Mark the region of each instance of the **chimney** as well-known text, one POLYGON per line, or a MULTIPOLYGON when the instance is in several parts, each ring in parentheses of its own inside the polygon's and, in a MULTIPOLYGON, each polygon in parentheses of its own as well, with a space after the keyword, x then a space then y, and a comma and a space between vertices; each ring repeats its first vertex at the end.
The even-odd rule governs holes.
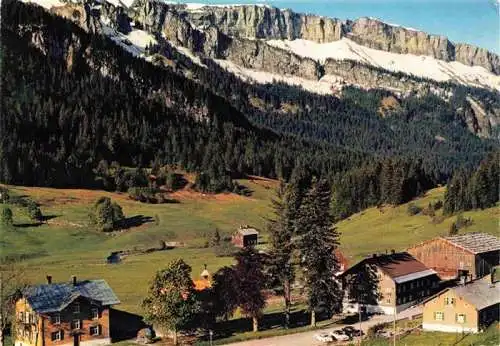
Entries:
POLYGON ((372 258, 376 258, 377 256, 376 252, 375 254, 374 252, 372 255, 372 258))
POLYGON ((72 283, 75 287, 77 284, 77 277, 74 275, 71 276, 72 282, 72 283))
POLYGON ((395 249, 391 249, 391 254, 395 254, 396 253, 395 249))
POLYGON ((51 275, 48 275, 46 276, 47 284, 52 284, 52 276, 51 275))

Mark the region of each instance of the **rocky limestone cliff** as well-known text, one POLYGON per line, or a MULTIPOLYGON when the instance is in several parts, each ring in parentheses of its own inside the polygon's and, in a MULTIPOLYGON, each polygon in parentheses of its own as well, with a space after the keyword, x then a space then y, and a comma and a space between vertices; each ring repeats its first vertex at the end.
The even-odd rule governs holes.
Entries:
POLYGON ((208 6, 195 10, 186 10, 185 6, 179 5, 176 10, 184 11, 187 18, 196 26, 202 28, 208 27, 213 25, 226 34, 237 37, 267 39, 305 39, 321 43, 335 41, 343 37, 347 37, 360 44, 376 49, 397 53, 407 53, 430 56, 447 61, 457 61, 472 66, 481 66, 496 74, 500 74, 500 57, 484 49, 465 44, 454 44, 444 36, 432 35, 419 31, 398 26, 393 26, 372 18, 361 18, 354 21, 343 21, 336 19, 312 15, 298 14, 288 9, 282 10, 273 7, 251 5, 222 7, 208 6))

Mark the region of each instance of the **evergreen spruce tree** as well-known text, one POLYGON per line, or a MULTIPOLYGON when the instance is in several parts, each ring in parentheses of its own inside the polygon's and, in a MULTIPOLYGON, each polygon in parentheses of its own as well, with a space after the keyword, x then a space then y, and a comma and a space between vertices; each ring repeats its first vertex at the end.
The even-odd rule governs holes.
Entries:
POLYGON ((300 260, 307 293, 312 326, 316 325, 316 310, 321 309, 331 314, 340 310, 343 294, 340 288, 339 282, 335 279, 334 274, 339 268, 338 262, 333 252, 338 245, 339 234, 334 227, 329 205, 330 201, 330 188, 325 180, 313 181, 312 187, 303 198, 296 224, 298 236, 298 247, 300 254, 300 260))
POLYGON ((291 285, 295 276, 293 264, 293 260, 294 246, 292 241, 294 233, 294 226, 298 208, 296 204, 297 199, 296 192, 292 185, 286 186, 282 181, 276 191, 276 198, 272 200, 274 212, 274 218, 268 220, 268 229, 270 236, 270 242, 269 259, 267 262, 268 272, 273 281, 271 285, 278 288, 282 292, 284 299, 285 313, 285 327, 288 328, 290 324, 291 296, 291 285))

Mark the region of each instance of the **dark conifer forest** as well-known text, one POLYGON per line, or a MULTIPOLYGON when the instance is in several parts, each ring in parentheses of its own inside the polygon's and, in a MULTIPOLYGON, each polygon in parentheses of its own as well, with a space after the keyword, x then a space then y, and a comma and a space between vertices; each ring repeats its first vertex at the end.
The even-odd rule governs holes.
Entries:
POLYGON ((249 174, 292 180, 296 177, 315 176, 327 178, 332 182, 336 217, 341 218, 372 205, 380 203, 402 203, 439 184, 444 184, 458 168, 471 170, 498 145, 494 141, 479 138, 470 132, 456 110, 467 93, 480 94, 500 104, 499 96, 491 92, 459 87, 451 103, 434 96, 420 97, 413 95, 402 98, 397 113, 385 118, 376 113, 381 99, 390 93, 380 90, 366 91, 351 87, 345 89, 342 98, 314 94, 280 83, 262 85, 245 83, 207 59, 205 68, 195 64, 164 42, 154 49, 176 62, 175 66, 159 66, 131 55, 105 36, 87 33, 69 21, 49 14, 39 7, 10 0, 2 2, 2 81, 0 159, 0 182, 8 184, 119 189, 122 183, 102 184, 107 179, 117 179, 97 167, 149 168, 154 166, 173 165, 198 174, 201 189, 212 192, 233 189, 232 178, 249 174), (192 72, 192 77, 186 77, 185 68, 192 72))

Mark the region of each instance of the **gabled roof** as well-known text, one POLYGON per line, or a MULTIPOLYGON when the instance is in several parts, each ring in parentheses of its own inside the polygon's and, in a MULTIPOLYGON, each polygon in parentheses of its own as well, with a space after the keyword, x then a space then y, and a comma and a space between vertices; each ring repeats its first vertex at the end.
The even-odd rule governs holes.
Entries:
POLYGON ((375 266, 381 270, 399 284, 400 283, 436 274, 434 270, 428 268, 422 263, 406 252, 399 253, 378 255, 375 257, 368 258, 363 260, 348 270, 349 271, 355 267, 362 264, 366 264, 375 266))
POLYGON ((500 238, 496 237, 496 236, 484 233, 467 233, 467 234, 451 236, 442 238, 455 245, 471 252, 477 254, 493 251, 500 251, 500 238))
POLYGON ((450 290, 454 291, 456 295, 462 298, 467 302, 475 307, 479 311, 483 309, 496 304, 500 304, 500 284, 498 283, 492 284, 489 276, 485 277, 485 278, 468 283, 459 286, 447 288, 426 299, 423 303, 430 301, 450 290))
POLYGON ((74 285, 70 283, 46 284, 28 287, 23 292, 24 297, 27 299, 31 307, 38 313, 43 313, 61 311, 75 300, 81 297, 85 298, 103 305, 113 305, 121 303, 108 284, 103 280, 87 280, 78 282, 74 285))
POLYGON ((238 228, 238 233, 239 233, 245 236, 248 235, 258 235, 259 233, 256 229, 252 228, 240 228, 239 230, 238 228))

